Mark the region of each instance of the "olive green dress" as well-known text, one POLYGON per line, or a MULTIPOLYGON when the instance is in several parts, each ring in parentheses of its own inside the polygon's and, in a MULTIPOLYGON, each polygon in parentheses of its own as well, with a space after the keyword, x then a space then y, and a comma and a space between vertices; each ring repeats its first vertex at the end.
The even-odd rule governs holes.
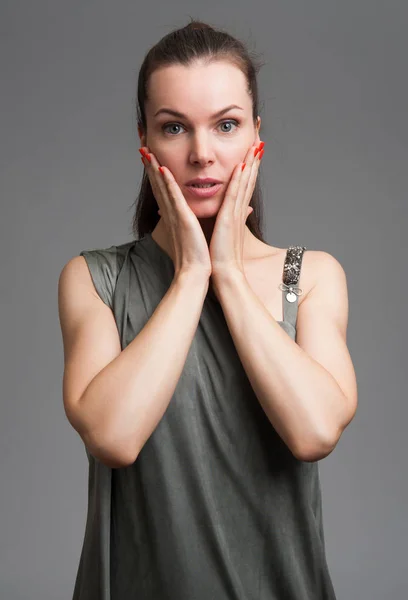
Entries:
MULTIPOLYGON (((177 386, 165 413, 133 464, 125 468, 111 469, 93 457, 86 448, 89 463, 88 504, 86 528, 72 600, 336 600, 326 560, 318 463, 296 459, 267 418, 251 386, 234 345, 221 306, 210 288, 177 386)), ((169 255, 148 235, 121 245, 80 252, 87 262, 96 289, 102 300, 112 309, 123 349, 139 334, 169 288, 174 275, 174 265, 169 255)), ((295 341, 301 262, 305 246, 290 246, 287 251, 281 282, 271 281, 271 287, 281 285, 284 320, 279 325, 295 341)))

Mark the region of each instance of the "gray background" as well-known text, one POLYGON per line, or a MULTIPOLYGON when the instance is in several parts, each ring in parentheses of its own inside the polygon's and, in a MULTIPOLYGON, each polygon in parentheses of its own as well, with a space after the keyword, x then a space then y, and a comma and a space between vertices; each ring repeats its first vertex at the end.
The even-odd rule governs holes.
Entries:
POLYGON ((406 58, 408 54, 408 7, 404 1, 327 0, 215 3, 183 2, 177 6, 151 1, 2 1, 1 6, 1 222, 2 382, 0 432, 1 488, 0 535, 0 599, 61 600, 71 598, 84 534, 87 502, 87 460, 82 441, 65 417, 62 400, 63 350, 57 308, 57 281, 64 264, 81 250, 123 243, 131 239, 132 204, 140 182, 141 168, 134 105, 137 74, 146 51, 172 28, 185 25, 190 15, 227 29, 261 54, 266 62, 259 76, 261 103, 261 139, 267 143, 260 179, 265 191, 267 242, 280 247, 296 244, 331 253, 341 262, 347 274, 350 306, 348 342, 358 379, 360 407, 332 454, 320 462, 328 563, 339 600, 397 600, 407 598, 407 460, 406 325, 406 260, 408 142, 406 58))

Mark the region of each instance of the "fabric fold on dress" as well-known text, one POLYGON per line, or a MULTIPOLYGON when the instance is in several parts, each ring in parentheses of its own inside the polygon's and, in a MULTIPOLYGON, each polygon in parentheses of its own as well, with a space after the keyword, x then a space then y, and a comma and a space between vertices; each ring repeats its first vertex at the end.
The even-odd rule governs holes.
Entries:
MULTIPOLYGON (((307 462, 296 459, 270 423, 251 386, 233 342, 221 306, 215 296, 207 294, 198 325, 181 375, 165 413, 133 464, 125 468, 111 469, 96 459, 86 450, 89 463, 88 511, 84 538, 73 596, 76 600, 336 600, 326 558, 318 462, 307 462)), ((108 248, 82 251, 97 292, 113 311, 123 350, 144 327, 170 286, 174 275, 174 266, 171 258, 148 233, 141 239, 108 248)), ((292 339, 296 340, 297 295, 284 286, 282 290, 283 320, 280 325, 292 339)), ((289 246, 282 280, 286 286, 296 286, 299 282, 304 246, 289 246)))

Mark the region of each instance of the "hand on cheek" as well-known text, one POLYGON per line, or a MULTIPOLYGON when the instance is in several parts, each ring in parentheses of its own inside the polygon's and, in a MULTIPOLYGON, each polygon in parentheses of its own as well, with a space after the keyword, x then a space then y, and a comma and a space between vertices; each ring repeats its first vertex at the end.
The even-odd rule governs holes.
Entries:
POLYGON ((243 163, 238 163, 234 170, 222 204, 218 213, 210 243, 210 254, 212 265, 212 274, 213 278, 228 276, 238 271, 244 274, 243 259, 246 219, 253 210, 249 205, 255 186, 260 164, 264 153, 264 142, 250 146, 243 163))

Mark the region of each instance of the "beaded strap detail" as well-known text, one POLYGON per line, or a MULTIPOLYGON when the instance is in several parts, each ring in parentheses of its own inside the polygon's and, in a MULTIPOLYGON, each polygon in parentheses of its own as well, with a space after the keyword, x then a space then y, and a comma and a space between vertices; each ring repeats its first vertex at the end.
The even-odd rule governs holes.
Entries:
POLYGON ((299 282, 301 265, 304 251, 306 250, 306 246, 289 246, 286 255, 283 271, 283 282, 278 287, 283 291, 287 291, 286 298, 289 302, 294 302, 297 296, 302 295, 302 290, 296 284, 299 282))

